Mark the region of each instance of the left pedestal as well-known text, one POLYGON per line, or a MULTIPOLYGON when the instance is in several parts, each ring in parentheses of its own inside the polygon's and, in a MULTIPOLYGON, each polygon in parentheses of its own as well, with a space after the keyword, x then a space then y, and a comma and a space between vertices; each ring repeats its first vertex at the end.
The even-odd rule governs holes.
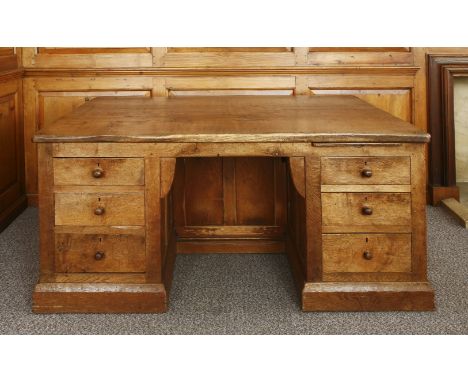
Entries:
MULTIPOLYGON (((175 238, 172 215, 171 187, 175 166, 175 158, 144 157, 138 149, 123 156, 110 155, 97 149, 93 143, 83 145, 42 143, 38 146, 39 155, 40 265, 40 279, 33 292, 33 311, 40 313, 142 313, 165 312, 167 308, 168 291, 170 287, 175 256, 175 238)), ((126 148, 116 145, 111 147, 118 153, 126 148)))

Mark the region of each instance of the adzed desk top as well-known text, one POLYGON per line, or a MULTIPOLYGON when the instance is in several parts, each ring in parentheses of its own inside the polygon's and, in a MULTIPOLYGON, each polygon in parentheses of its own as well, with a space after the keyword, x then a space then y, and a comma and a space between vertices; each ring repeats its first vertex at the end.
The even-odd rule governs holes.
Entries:
POLYGON ((181 97, 167 98, 163 97, 147 98, 107 97, 97 98, 78 108, 72 113, 60 119, 48 127, 41 130, 34 137, 35 142, 209 142, 338 142, 406 142, 423 143, 429 141, 429 135, 410 124, 372 106, 353 96, 327 96, 227 96, 181 97))

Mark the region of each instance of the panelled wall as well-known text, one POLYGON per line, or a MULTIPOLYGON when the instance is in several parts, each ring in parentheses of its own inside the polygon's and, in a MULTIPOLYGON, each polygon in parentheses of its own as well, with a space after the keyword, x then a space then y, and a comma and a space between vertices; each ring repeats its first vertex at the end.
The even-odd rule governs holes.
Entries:
POLYGON ((22 72, 19 68, 19 52, 14 48, 2 48, 0 50, 0 231, 20 212, 25 208, 26 204, 24 184, 23 125, 22 98, 22 89, 21 82, 22 72))
MULTIPOLYGON (((22 48, 24 116, 24 140, 26 164, 26 184, 28 200, 31 205, 37 204, 37 151, 31 140, 34 133, 94 97, 118 96, 123 97, 174 97, 232 95, 284 95, 349 94, 354 95, 400 118, 414 123, 422 129, 426 129, 426 89, 425 48, 296 48, 288 47, 266 48, 22 48)), ((283 159, 247 158, 181 159, 177 165, 177 173, 175 183, 175 220, 179 237, 187 240, 180 250, 217 251, 217 239, 235 238, 245 240, 237 249, 274 251, 281 249, 275 240, 283 236, 286 218, 287 167, 283 159)))

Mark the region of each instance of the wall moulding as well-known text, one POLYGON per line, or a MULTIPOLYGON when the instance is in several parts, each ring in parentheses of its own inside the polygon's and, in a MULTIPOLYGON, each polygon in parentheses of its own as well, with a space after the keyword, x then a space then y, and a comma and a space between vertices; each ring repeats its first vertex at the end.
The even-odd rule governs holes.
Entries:
POLYGON ((278 75, 291 74, 303 75, 312 74, 339 74, 380 75, 398 76, 405 75, 412 76, 416 74, 420 68, 417 66, 393 67, 338 67, 334 66, 326 67, 311 67, 294 66, 290 67, 247 67, 241 68, 237 67, 227 68, 139 68, 125 69, 121 68, 83 69, 54 69, 24 68, 24 76, 29 77, 50 77, 81 76, 85 77, 92 76, 197 76, 213 76, 220 75, 227 76, 231 75, 235 76, 240 75, 261 75, 259 74, 271 75, 280 74, 278 75))

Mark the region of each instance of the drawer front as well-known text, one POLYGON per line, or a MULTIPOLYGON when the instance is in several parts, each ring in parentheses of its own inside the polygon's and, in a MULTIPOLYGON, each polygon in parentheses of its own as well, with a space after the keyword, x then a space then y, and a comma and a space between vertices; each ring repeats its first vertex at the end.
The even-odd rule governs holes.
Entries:
POLYGON ((355 185, 368 184, 379 184, 384 185, 397 184, 401 185, 410 184, 410 157, 327 157, 321 159, 321 180, 322 184, 337 185, 342 185, 351 184, 355 185))
POLYGON ((323 238, 323 273, 358 272, 411 272, 411 234, 326 234, 322 236, 323 238))
POLYGON ((97 226, 101 225, 116 226, 140 226, 145 224, 144 207, 144 195, 142 192, 134 193, 55 193, 55 225, 86 226, 97 226))
POLYGON ((57 233, 55 237, 56 263, 56 268, 58 272, 145 272, 145 240, 144 235, 133 235, 123 234, 119 235, 91 234, 57 233))
POLYGON ((396 230, 395 232, 410 232, 411 226, 411 197, 409 193, 322 193, 322 216, 323 232, 330 232, 344 233, 349 232, 377 232, 381 230, 385 232, 396 230))
POLYGON ((139 158, 109 159, 107 158, 56 158, 53 160, 54 172, 54 185, 144 185, 144 164, 143 159, 139 158))

